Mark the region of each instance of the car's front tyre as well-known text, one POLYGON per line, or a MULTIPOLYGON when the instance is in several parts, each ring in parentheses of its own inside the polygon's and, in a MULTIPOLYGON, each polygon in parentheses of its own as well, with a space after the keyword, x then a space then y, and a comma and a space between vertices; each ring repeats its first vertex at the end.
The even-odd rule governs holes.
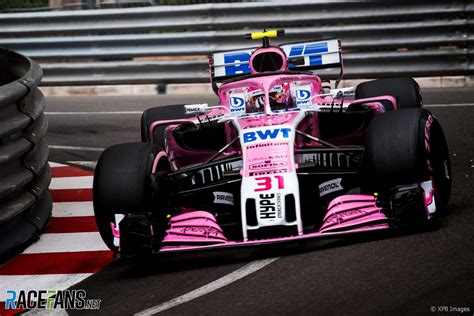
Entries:
POLYGON ((431 210, 435 216, 445 211, 450 197, 451 189, 451 172, 449 151, 443 131, 439 122, 428 110, 413 108, 390 112, 375 117, 370 124, 366 135, 364 159, 365 165, 364 172, 365 188, 367 192, 382 191, 398 186, 416 184, 432 186, 436 208, 431 210))
POLYGON ((150 209, 152 200, 152 189, 150 177, 152 171, 153 163, 158 151, 158 145, 150 143, 126 143, 109 147, 103 152, 98 161, 95 172, 93 187, 93 199, 94 211, 99 231, 103 240, 110 249, 116 252, 118 251, 118 245, 114 243, 114 235, 113 228, 117 229, 115 219, 117 215, 124 215, 130 213, 137 213, 144 212, 150 209))

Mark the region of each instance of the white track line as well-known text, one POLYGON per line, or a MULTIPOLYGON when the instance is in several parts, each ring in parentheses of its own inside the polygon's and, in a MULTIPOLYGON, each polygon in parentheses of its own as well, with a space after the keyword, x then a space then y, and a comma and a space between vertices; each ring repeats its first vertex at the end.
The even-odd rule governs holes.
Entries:
POLYGON ((57 308, 58 309, 34 309, 28 310, 20 315, 24 316, 65 316, 69 315, 66 310, 57 308))
POLYGON ((75 112, 71 111, 65 111, 63 112, 45 112, 46 115, 110 115, 108 114, 117 115, 139 114, 143 114, 143 111, 109 111, 111 112, 105 111, 79 111, 75 112))
POLYGON ((93 202, 53 202, 52 217, 73 217, 92 216, 94 215, 93 208, 93 202))
POLYGON ((92 151, 101 152, 105 149, 104 148, 92 147, 71 146, 52 145, 49 145, 50 150, 51 149, 66 150, 73 150, 88 151, 92 151))
POLYGON ((59 189, 77 189, 92 188, 93 186, 93 176, 79 176, 75 177, 66 177, 52 178, 49 188, 52 190, 59 189))
POLYGON ((23 290, 27 291, 32 290, 54 290, 61 290, 66 289, 75 284, 92 275, 92 273, 77 273, 73 274, 55 274, 33 275, 0 275, 0 294, 3 299, 6 297, 6 290, 14 290, 18 291, 23 290))
POLYGON ((252 262, 227 275, 224 276, 210 283, 176 298, 166 302, 134 314, 137 315, 153 315, 187 302, 212 292, 247 276, 261 269, 275 261, 279 258, 271 258, 252 262))
POLYGON ((429 104, 423 105, 426 107, 465 107, 474 106, 474 103, 455 103, 453 104, 429 104))
POLYGON ((79 233, 53 233, 41 235, 39 240, 26 249, 23 254, 43 253, 72 252, 78 252, 97 251, 108 250, 110 249, 106 246, 98 232, 81 232, 79 233))
POLYGON ((96 165, 97 165, 97 161, 68 161, 66 162, 75 165, 83 166, 88 167, 95 169, 96 165))
POLYGON ((48 162, 51 168, 58 167, 65 167, 69 165, 67 165, 53 162, 48 162))

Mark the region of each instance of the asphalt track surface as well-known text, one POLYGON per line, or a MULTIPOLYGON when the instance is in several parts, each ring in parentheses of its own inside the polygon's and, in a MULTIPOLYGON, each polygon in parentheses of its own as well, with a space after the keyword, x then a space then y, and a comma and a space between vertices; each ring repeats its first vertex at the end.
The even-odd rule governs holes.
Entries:
MULTIPOLYGON (((74 287, 86 289, 88 298, 102 299, 101 309, 89 313, 125 315, 136 313, 167 302, 222 278, 251 263, 272 256, 277 259, 246 276, 190 301, 165 310, 162 314, 227 314, 231 315, 304 314, 437 314, 461 314, 456 312, 442 312, 443 308, 470 308, 462 315, 474 315, 474 105, 473 91, 465 89, 437 89, 425 91, 425 103, 443 105, 455 103, 470 103, 472 106, 445 106, 429 108, 441 122, 449 143, 453 173, 453 189, 448 216, 440 220, 438 226, 428 231, 336 242, 308 251, 292 253, 276 253, 225 260, 214 258, 197 262, 190 258, 175 262, 161 262, 154 260, 139 262, 118 260, 74 287)), ((150 97, 89 97, 47 98, 47 112, 83 112, 138 111, 127 114, 48 114, 50 127, 47 139, 50 145, 102 148, 121 142, 136 141, 140 139, 139 122, 141 109, 158 105, 213 101, 211 96, 190 97, 182 96, 154 96, 150 97)), ((51 149, 50 161, 97 161, 100 151, 71 149, 67 150, 51 149)), ((68 311, 71 315, 80 312, 68 311)))

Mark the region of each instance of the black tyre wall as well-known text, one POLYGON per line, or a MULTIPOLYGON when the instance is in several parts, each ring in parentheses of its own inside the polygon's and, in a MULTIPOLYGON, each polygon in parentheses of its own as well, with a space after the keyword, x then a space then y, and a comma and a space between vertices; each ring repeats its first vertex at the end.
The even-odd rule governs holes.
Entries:
POLYGON ((45 228, 51 216, 52 200, 48 189, 51 179, 51 171, 47 161, 49 152, 45 137, 48 126, 47 119, 44 113, 46 103, 43 95, 37 87, 42 77, 42 71, 39 65, 31 59, 14 52, 0 48, 0 237, 0 263, 7 260, 28 246, 45 228))

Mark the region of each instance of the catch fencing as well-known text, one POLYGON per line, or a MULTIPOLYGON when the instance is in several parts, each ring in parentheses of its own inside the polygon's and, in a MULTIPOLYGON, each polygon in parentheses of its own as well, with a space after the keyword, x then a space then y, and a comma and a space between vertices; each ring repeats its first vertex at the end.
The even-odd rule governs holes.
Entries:
MULTIPOLYGON (((275 43, 302 41, 333 37, 342 38, 346 78, 366 78, 402 75, 423 76, 467 75, 473 73, 473 29, 474 3, 468 0, 410 1, 383 1, 317 0, 311 1, 260 2, 207 4, 100 10, 4 14, 0 15, 0 46, 15 50, 41 61, 45 74, 43 85, 69 85, 141 83, 175 83, 208 82, 206 55, 214 51, 227 50, 260 45, 255 42, 245 41, 243 34, 253 31, 274 28, 285 28, 286 37, 275 39, 275 43)), ((322 72, 332 78, 337 72, 322 72)))
POLYGON ((11 51, 0 49, 0 237, 0 263, 4 260, 21 249, 38 235, 46 225, 51 215, 52 201, 48 189, 51 179, 51 172, 48 162, 48 156, 49 150, 44 138, 47 130, 48 124, 44 114, 45 102, 43 95, 37 87, 42 77, 42 71, 38 64, 30 59, 11 51))

